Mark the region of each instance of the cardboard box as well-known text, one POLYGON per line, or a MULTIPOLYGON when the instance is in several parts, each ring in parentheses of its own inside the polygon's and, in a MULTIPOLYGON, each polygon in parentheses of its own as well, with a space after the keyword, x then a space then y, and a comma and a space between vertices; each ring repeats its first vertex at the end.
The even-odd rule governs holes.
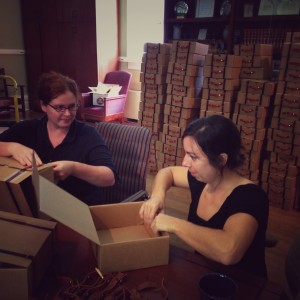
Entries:
POLYGON ((239 79, 241 70, 241 68, 225 67, 205 66, 203 71, 204 77, 208 77, 220 79, 239 79))
POLYGON ((275 82, 268 81, 264 80, 243 79, 241 81, 241 87, 240 91, 244 93, 250 93, 264 95, 271 96, 274 94, 276 85, 275 82))
POLYGON ((52 240, 56 223, 49 221, 13 214, 6 212, 0 211, 0 283, 1 299, 19 300, 20 299, 24 300, 29 299, 34 293, 41 281, 51 263, 53 255, 53 245, 52 240))
POLYGON ((236 95, 237 94, 233 91, 227 90, 229 91, 221 90, 209 89, 203 88, 202 91, 202 99, 213 100, 223 101, 228 102, 235 101, 236 95))
POLYGON ((220 115, 222 115, 226 117, 226 118, 230 118, 230 113, 221 112, 219 111, 213 111, 201 110, 200 108, 200 111, 199 116, 202 117, 206 117, 217 114, 220 115))
POLYGON ((170 43, 145 43, 144 46, 144 52, 151 53, 155 53, 170 54, 172 49, 172 44, 170 43))
POLYGON ((176 85, 168 84, 167 87, 167 94, 173 94, 179 96, 190 98, 195 98, 199 97, 201 92, 201 88, 188 87, 176 85))
POLYGON ((265 122, 266 122, 265 118, 256 118, 255 116, 251 116, 242 114, 233 113, 232 118, 233 121, 239 126, 251 127, 252 128, 261 129, 265 128, 265 122))
POLYGON ((166 104, 186 108, 199 108, 200 106, 200 99, 198 98, 191 98, 175 95, 168 94, 166 100, 166 104))
POLYGON ((145 82, 147 84, 162 84, 166 83, 166 74, 162 74, 146 73, 141 72, 140 75, 140 80, 141 82, 145 82))
POLYGON ((272 71, 271 68, 267 68, 263 67, 255 68, 254 67, 250 68, 244 68, 244 66, 241 70, 240 74, 240 78, 243 79, 255 79, 260 80, 267 79, 271 79, 271 75, 272 71))
POLYGON ((164 65, 167 65, 170 59, 170 55, 169 54, 153 53, 145 53, 147 52, 143 53, 142 62, 147 63, 152 63, 164 65))
MULTIPOLYGON (((25 215, 30 217, 37 216, 37 212, 38 214, 36 199, 32 185, 31 180, 32 170, 23 166, 13 159, 6 157, 0 157, 0 191, 1 197, 0 206, 0 210, 12 213, 25 215)), ((52 168, 47 165, 44 165, 38 168, 38 172, 49 180, 54 182, 53 172, 52 168)))
POLYGON ((142 62, 141 65, 141 72, 152 74, 167 74, 168 64, 162 65, 163 64, 153 63, 146 63, 142 62))
POLYGON ((238 44, 234 46, 234 54, 237 55, 245 56, 254 55, 252 54, 259 56, 272 56, 273 54, 273 45, 271 44, 238 44))
POLYGON ((231 113, 232 107, 232 103, 230 102, 214 100, 210 100, 202 99, 201 101, 201 105, 200 109, 203 110, 205 110, 217 112, 231 113))
POLYGON ((243 68, 260 67, 267 68, 271 68, 272 62, 272 56, 257 56, 253 55, 255 56, 243 56, 242 61, 242 66, 243 68))
POLYGON ((141 86, 141 90, 146 93, 149 93, 161 95, 165 95, 166 91, 166 85, 164 84, 146 84, 142 83, 141 86))
POLYGON ((238 128, 240 132, 242 138, 246 138, 256 140, 264 140, 266 134, 266 130, 265 128, 259 129, 248 127, 240 126, 239 124, 238 128))
POLYGON ((246 115, 255 116, 258 118, 266 118, 267 114, 267 110, 266 108, 262 106, 252 105, 245 104, 235 103, 234 109, 234 113, 238 114, 242 114, 246 115))
POLYGON ((196 54, 194 53, 172 52, 170 59, 170 62, 175 63, 186 64, 193 65, 204 66, 205 56, 205 55, 196 54))
POLYGON ((184 41, 180 40, 182 41, 173 41, 172 46, 172 52, 187 53, 193 53, 202 55, 206 55, 208 52, 209 47, 207 44, 203 44, 198 42, 188 41, 184 41))
POLYGON ((292 94, 298 94, 300 89, 300 84, 299 82, 295 82, 289 81, 290 82, 283 81, 279 81, 277 86, 276 93, 283 94, 283 93, 292 94))
POLYGON ((296 121, 300 119, 300 108, 298 109, 288 107, 280 106, 274 106, 273 117, 278 118, 282 118, 289 119, 291 122, 292 120, 296 121))
POLYGON ((269 107, 271 102, 271 96, 261 94, 246 92, 239 91, 237 97, 237 103, 244 104, 254 105, 258 106, 269 107))
POLYGON ((114 97, 118 96, 122 86, 115 84, 104 84, 100 82, 99 82, 97 86, 98 87, 89 87, 90 91, 91 90, 93 101, 93 105, 98 106, 104 106, 104 98, 110 97, 114 97))
POLYGON ((208 78, 204 78, 203 87, 206 88, 220 90, 224 90, 228 91, 237 90, 240 88, 240 80, 238 79, 224 79, 208 78))
POLYGON ((143 202, 133 202, 94 206, 90 207, 63 190, 45 178, 39 175, 36 168, 34 168, 33 177, 33 181, 39 202, 41 211, 89 239, 96 244, 96 254, 99 268, 104 274, 106 273, 144 268, 167 264, 169 255, 169 237, 167 233, 160 236, 154 236, 152 232, 144 226, 142 221, 139 216, 139 211, 143 202))
POLYGON ((300 70, 298 69, 288 69, 285 73, 285 78, 279 78, 279 80, 284 80, 294 82, 300 83, 300 70))
POLYGON ((298 43, 300 43, 300 32, 286 32, 285 38, 285 42, 298 43))
POLYGON ((205 65, 207 65, 219 67, 226 67, 224 66, 231 67, 241 67, 242 65, 242 57, 240 56, 235 55, 217 54, 207 54, 205 58, 205 65))
POLYGON ((297 108, 295 109, 300 108, 300 97, 299 95, 291 94, 276 94, 275 96, 274 105, 281 105, 286 107, 297 108))

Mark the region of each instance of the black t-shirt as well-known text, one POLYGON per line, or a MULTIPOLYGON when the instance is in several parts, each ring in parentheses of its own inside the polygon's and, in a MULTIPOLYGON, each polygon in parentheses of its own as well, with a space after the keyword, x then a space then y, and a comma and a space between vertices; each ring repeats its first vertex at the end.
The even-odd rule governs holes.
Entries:
POLYGON ((207 221, 206 221, 197 216, 197 210, 199 199, 205 185, 205 183, 197 181, 188 171, 188 178, 192 199, 189 211, 188 220, 195 224, 211 228, 222 229, 227 220, 230 216, 240 212, 246 213, 254 217, 258 223, 258 229, 252 243, 239 263, 235 264, 234 266, 256 275, 267 277, 267 271, 265 261, 265 237, 268 221, 269 207, 268 198, 265 192, 261 188, 254 184, 241 185, 235 188, 225 201, 217 213, 207 221))
MULTIPOLYGON (((80 121, 74 120, 67 135, 61 144, 54 148, 49 139, 47 129, 47 116, 40 119, 20 121, 0 135, 0 141, 7 142, 17 142, 33 149, 39 156, 43 163, 64 160, 74 161, 97 166, 106 166, 113 170, 117 177, 117 172, 110 153, 104 141, 95 128, 80 121)), ((59 186, 82 201, 89 205, 101 204, 101 188, 73 176, 70 176, 66 179, 58 183, 59 186)))

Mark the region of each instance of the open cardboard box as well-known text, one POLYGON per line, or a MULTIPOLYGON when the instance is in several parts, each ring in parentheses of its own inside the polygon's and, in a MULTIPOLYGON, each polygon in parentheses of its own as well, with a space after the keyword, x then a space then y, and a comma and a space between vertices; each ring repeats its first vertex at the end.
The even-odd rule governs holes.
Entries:
POLYGON ((119 93, 122 87, 123 86, 121 86, 117 84, 106 84, 99 82, 97 86, 98 87, 89 87, 90 91, 91 90, 93 98, 93 105, 99 106, 103 106, 104 104, 104 98, 115 97, 119 96, 119 93))
POLYGON ((67 226, 94 242, 98 266, 102 273, 106 273, 131 270, 167 264, 169 257, 169 235, 165 233, 160 236, 155 236, 144 226, 142 221, 139 216, 139 212, 142 202, 121 203, 108 205, 89 206, 57 186, 52 182, 40 175, 33 163, 33 182, 39 203, 39 210, 61 223, 67 226))
POLYGON ((53 245, 52 240, 56 223, 51 221, 42 220, 1 211, 0 212, 0 295, 1 299, 18 300, 20 299, 25 300, 31 297, 40 283, 52 261, 53 255, 53 245))
MULTIPOLYGON (((6 157, 0 157, 0 193, 1 197, 0 206, 0 210, 23 215, 30 216, 37 216, 38 212, 37 209, 36 200, 31 178, 32 170, 19 164, 17 161, 12 158, 6 157)), ((51 181, 54 181, 52 168, 48 165, 44 165, 37 168, 40 175, 47 178, 51 181)))

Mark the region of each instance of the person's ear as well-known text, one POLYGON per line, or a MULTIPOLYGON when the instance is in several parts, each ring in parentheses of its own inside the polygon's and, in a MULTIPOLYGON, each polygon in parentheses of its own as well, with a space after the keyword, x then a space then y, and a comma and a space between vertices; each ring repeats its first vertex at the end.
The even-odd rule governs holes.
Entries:
POLYGON ((44 101, 40 101, 40 106, 43 112, 46 112, 46 105, 42 102, 44 101))
POLYGON ((226 164, 228 160, 228 155, 225 153, 221 153, 219 156, 219 162, 220 166, 224 167, 226 164))

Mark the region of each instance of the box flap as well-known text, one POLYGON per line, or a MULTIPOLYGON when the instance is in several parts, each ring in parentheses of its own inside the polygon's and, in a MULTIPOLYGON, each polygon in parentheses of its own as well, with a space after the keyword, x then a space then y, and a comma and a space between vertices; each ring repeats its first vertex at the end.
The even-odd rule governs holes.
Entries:
POLYGON ((26 167, 20 164, 20 163, 13 159, 9 157, 0 157, 0 166, 6 166, 17 169, 22 170, 24 170, 28 168, 29 167, 26 167))
POLYGON ((89 206, 65 191, 39 174, 34 159, 33 160, 33 172, 32 179, 38 201, 40 211, 44 213, 79 233, 97 244, 100 244, 96 229, 91 214, 89 206))

